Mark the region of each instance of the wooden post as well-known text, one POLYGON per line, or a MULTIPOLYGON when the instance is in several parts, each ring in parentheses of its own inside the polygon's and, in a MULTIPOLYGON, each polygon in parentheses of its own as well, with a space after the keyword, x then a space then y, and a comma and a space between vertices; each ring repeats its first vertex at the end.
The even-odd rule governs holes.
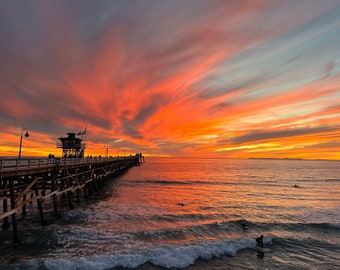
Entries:
POLYGON ((97 185, 98 177, 99 177, 97 173, 94 178, 93 184, 94 182, 94 188, 97 193, 98 191, 98 183, 97 185))
MULTIPOLYGON (((58 171, 59 170, 55 169, 52 174, 51 185, 51 192, 55 191, 58 188, 56 183, 56 179, 58 175, 58 171)), ((58 214, 58 202, 57 195, 55 194, 51 197, 53 198, 54 214, 56 217, 58 214)))
MULTIPOLYGON (((88 190, 88 194, 89 196, 92 195, 91 182, 89 182, 88 184, 87 182, 88 190)), ((89 176, 92 177, 92 175, 89 176)))
POLYGON ((84 185, 83 189, 84 193, 84 198, 87 198, 88 197, 86 189, 86 184, 86 183, 82 185, 84 185))
MULTIPOLYGON (((69 209, 71 210, 75 209, 74 208, 72 201, 72 192, 73 191, 69 190, 66 192, 68 193, 69 209)), ((68 179, 67 181, 67 185, 68 189, 70 187, 72 187, 72 181, 70 185, 70 181, 72 180, 68 179)))
MULTIPOLYGON (((20 180, 18 182, 20 185, 21 183, 26 184, 26 183, 28 180, 27 178, 23 176, 24 177, 19 178, 20 180)), ((26 215, 26 204, 23 204, 22 207, 22 217, 25 217, 26 215)), ((26 194, 24 190, 24 195, 20 196, 20 198, 21 196, 24 202, 26 199, 26 194)), ((18 201, 18 199, 16 199, 16 204, 18 201)))
POLYGON ((57 199, 57 195, 55 195, 57 194, 53 195, 53 199, 54 211, 54 215, 57 216, 58 214, 58 206, 57 208, 58 203, 57 199))
MULTIPOLYGON (((44 227, 47 224, 45 220, 44 221, 43 209, 42 205, 42 201, 39 197, 37 200, 38 208, 42 224, 44 227)), ((39 192, 36 184, 35 183, 34 188, 36 196, 39 196, 39 192)))
POLYGON ((79 195, 80 191, 78 187, 76 190, 77 200, 78 205, 80 202, 80 196, 79 195))
MULTIPOLYGON (((60 190, 66 189, 65 188, 65 180, 62 180, 61 182, 61 186, 60 190)), ((65 193, 62 193, 62 197, 61 195, 62 199, 65 199, 66 196, 65 193)))
MULTIPOLYGON (((26 215, 26 204, 23 204, 22 209, 22 216, 25 217, 26 215)), ((24 194, 23 197, 23 201, 27 200, 26 199, 26 194, 24 194)))
MULTIPOLYGON (((2 230, 6 230, 8 229, 10 225, 8 220, 8 216, 7 216, 3 218, 3 221, 2 230)), ((6 213, 8 210, 7 198, 3 200, 3 213, 6 213)))
MULTIPOLYGON (((13 236, 13 243, 14 245, 18 245, 19 244, 18 235, 17 225, 16 212, 13 212, 11 216, 12 218, 13 236)), ((10 194, 11 210, 13 210, 16 208, 15 205, 15 201, 14 186, 14 182, 13 177, 11 177, 10 182, 10 194)))
MULTIPOLYGON (((58 206, 57 208, 58 204, 57 195, 55 194, 51 197, 53 198, 54 214, 56 217, 58 214, 58 206)), ((56 184, 55 182, 57 181, 53 180, 52 181, 52 187, 51 192, 56 190, 56 184)))
POLYGON ((72 191, 70 190, 66 192, 68 193, 69 208, 71 210, 75 209, 74 208, 73 204, 72 203, 72 191))

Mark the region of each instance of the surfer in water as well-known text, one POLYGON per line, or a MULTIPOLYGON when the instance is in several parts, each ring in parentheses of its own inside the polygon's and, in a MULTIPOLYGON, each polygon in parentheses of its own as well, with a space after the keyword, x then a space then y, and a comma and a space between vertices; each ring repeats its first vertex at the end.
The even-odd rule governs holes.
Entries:
POLYGON ((242 221, 241 224, 242 229, 244 230, 248 230, 247 223, 246 225, 245 221, 242 221))
POLYGON ((261 237, 256 238, 256 241, 257 245, 255 245, 260 247, 263 248, 263 235, 259 236, 261 237))

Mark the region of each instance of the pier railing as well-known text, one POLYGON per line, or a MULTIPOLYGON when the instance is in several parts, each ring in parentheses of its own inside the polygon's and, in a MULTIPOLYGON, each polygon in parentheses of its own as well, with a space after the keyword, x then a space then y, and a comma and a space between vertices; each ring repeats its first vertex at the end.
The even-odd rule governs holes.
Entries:
POLYGON ((92 158, 91 156, 86 158, 50 158, 38 159, 40 158, 20 159, 13 158, 5 159, 0 159, 0 173, 3 172, 16 170, 25 169, 39 168, 69 165, 75 165, 77 164, 82 165, 99 163, 116 161, 128 159, 132 157, 103 157, 97 158, 99 157, 92 158))

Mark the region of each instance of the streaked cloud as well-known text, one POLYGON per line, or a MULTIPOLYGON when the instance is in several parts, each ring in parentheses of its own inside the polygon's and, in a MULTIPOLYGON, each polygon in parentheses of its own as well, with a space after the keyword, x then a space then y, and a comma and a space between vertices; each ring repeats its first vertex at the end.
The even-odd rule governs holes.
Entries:
POLYGON ((287 1, 153 1, 45 1, 31 0, 26 2, 6 1, 0 3, 0 122, 0 155, 16 155, 21 128, 28 128, 32 134, 24 143, 23 155, 46 155, 59 152, 55 145, 59 137, 70 131, 78 131, 87 128, 87 154, 104 155, 105 146, 109 145, 111 154, 143 152, 149 155, 173 156, 246 157, 301 157, 339 159, 340 103, 340 50, 340 4, 337 0, 287 1))

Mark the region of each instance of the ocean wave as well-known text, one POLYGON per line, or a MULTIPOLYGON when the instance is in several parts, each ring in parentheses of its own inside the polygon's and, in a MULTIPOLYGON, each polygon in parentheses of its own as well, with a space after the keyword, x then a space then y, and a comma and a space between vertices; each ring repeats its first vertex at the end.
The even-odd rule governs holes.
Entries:
POLYGON ((332 228, 339 229, 340 229, 340 223, 326 223, 326 225, 332 228))
MULTIPOLYGON (((177 179, 167 180, 147 179, 148 180, 142 179, 144 180, 130 180, 127 182, 122 182, 119 184, 124 185, 147 184, 147 185, 151 184, 162 185, 184 185, 188 186, 192 185, 213 186, 236 186, 240 184, 238 183, 240 182, 231 180, 223 181, 222 182, 217 180, 216 181, 207 179, 198 180, 188 179, 186 181, 182 181, 177 179)), ((280 185, 275 181, 272 181, 273 185, 278 186, 276 185, 280 185)))
POLYGON ((139 184, 150 184, 167 185, 189 185, 193 183, 189 182, 175 180, 131 180, 127 182, 123 182, 119 184, 124 185, 129 185, 134 184, 132 185, 139 184))
POLYGON ((338 223, 296 223, 298 224, 293 224, 292 223, 291 228, 293 227, 295 229, 306 230, 306 228, 308 228, 320 230, 338 229, 340 229, 340 224, 338 223))
MULTIPOLYGON (((303 223, 299 222, 293 223, 292 222, 286 223, 280 223, 276 222, 270 223, 265 222, 261 223, 253 223, 249 222, 248 221, 247 226, 252 228, 255 229, 263 229, 268 231, 273 229, 277 229, 285 231, 306 231, 307 229, 316 230, 316 231, 321 230, 326 230, 340 229, 340 223, 335 222, 328 223, 330 222, 310 223, 307 222, 303 223)), ((239 223, 239 221, 234 221, 234 223, 239 223)))
POLYGON ((331 178, 329 179, 325 179, 322 181, 327 182, 337 182, 335 183, 339 182, 340 184, 340 179, 335 178, 331 178))
MULTIPOLYGON (((150 263, 153 265, 166 268, 184 268, 193 264, 198 259, 208 260, 214 257, 218 257, 224 255, 235 256, 239 250, 250 249, 256 248, 256 240, 248 238, 241 239, 230 239, 213 242, 213 241, 175 245, 166 245, 154 247, 148 247, 143 251, 127 254, 116 254, 99 255, 87 257, 53 260, 33 260, 25 264, 4 266, 4 269, 21 269, 40 269, 59 270, 78 269, 93 270, 91 269, 101 270, 112 269, 116 267, 135 268, 146 263, 150 263)), ((268 237, 264 239, 265 244, 271 244, 272 239, 268 237)))
POLYGON ((190 240, 195 239, 203 239, 207 238, 212 239, 218 238, 222 232, 226 233, 222 225, 216 222, 209 222, 205 224, 197 224, 193 225, 193 224, 185 226, 180 226, 170 227, 162 229, 136 232, 134 235, 137 239, 144 241, 155 242, 163 241, 176 242, 180 241, 187 242, 189 238, 190 240))

